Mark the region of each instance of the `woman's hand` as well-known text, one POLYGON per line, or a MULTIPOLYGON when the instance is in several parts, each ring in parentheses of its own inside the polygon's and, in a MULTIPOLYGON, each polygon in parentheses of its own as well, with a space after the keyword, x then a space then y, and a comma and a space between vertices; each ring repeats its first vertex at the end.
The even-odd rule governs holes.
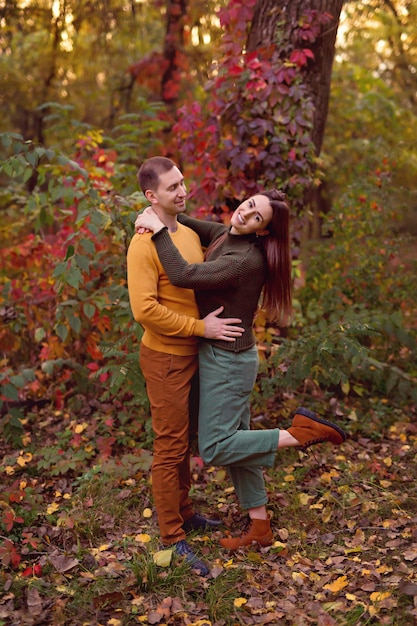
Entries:
POLYGON ((138 215, 135 221, 135 231, 140 234, 151 231, 155 233, 164 228, 164 225, 156 214, 151 207, 147 207, 142 213, 138 215))

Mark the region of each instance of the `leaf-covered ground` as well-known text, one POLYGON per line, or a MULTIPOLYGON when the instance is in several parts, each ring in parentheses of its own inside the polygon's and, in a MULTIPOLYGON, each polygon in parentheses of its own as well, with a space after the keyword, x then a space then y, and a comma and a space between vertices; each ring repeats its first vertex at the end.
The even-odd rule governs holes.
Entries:
POLYGON ((351 437, 339 448, 321 444, 306 454, 293 449, 280 453, 275 468, 266 473, 276 543, 269 548, 245 550, 232 555, 218 548, 218 539, 226 532, 236 532, 247 520, 238 506, 224 469, 203 467, 198 456, 193 458, 193 496, 197 509, 211 517, 220 517, 225 524, 221 530, 205 535, 192 534, 188 539, 213 572, 209 578, 199 577, 175 556, 167 567, 155 565, 154 554, 161 549, 151 497, 149 468, 152 454, 136 445, 127 427, 120 427, 98 444, 100 420, 111 420, 111 407, 95 407, 90 418, 45 408, 27 417, 27 439, 19 450, 3 443, 0 469, 2 474, 0 496, 1 532, 0 625, 64 624, 68 626, 145 624, 197 626, 271 624, 295 625, 372 624, 408 625, 417 622, 417 430, 411 413, 406 415, 386 409, 362 416, 353 409, 343 423, 351 437))

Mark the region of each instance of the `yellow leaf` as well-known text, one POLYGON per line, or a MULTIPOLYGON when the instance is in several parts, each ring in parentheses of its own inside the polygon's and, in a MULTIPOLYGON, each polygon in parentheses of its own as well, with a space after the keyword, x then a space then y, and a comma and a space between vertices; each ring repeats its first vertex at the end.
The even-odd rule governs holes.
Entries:
POLYGON ((152 540, 150 535, 145 533, 142 533, 135 536, 135 541, 143 543, 146 543, 152 540))
POLYGON ((152 510, 149 508, 145 508, 143 512, 143 517, 147 518, 151 518, 152 516, 152 510))
POLYGON ((301 505, 308 505, 310 500, 314 500, 314 496, 312 496, 306 493, 303 493, 299 494, 299 500, 301 505))
POLYGON ((295 481, 295 479, 294 475, 290 474, 291 475, 287 475, 284 477, 284 481, 286 482, 290 482, 295 481))
POLYGON ((99 552, 103 552, 108 550, 111 546, 111 544, 101 544, 98 549, 99 552))
POLYGON ((58 503, 54 502, 55 503, 51 503, 47 508, 47 514, 51 515, 59 509, 59 507, 58 503))
POLYGON ((305 573, 301 572, 292 572, 292 577, 294 581, 300 584, 304 583, 307 578, 308 580, 308 577, 305 573))
POLYGON ((322 473, 320 476, 320 480, 321 482, 330 484, 331 483, 333 478, 338 478, 340 473, 333 469, 331 471, 322 473))
POLYGON ((349 593, 346 593, 345 598, 346 596, 346 599, 351 601, 355 601, 357 600, 357 596, 353 594, 349 593))
POLYGON ((219 483, 224 481, 226 477, 226 472, 224 469, 220 469, 218 470, 217 470, 213 477, 213 481, 218 482, 220 482, 219 483))
POLYGON ((9 475, 13 475, 15 473, 15 469, 11 466, 6 466, 5 469, 6 474, 9 475))
POLYGON ((107 622, 108 626, 120 626, 122 625, 122 621, 118 619, 114 618, 112 618, 107 622))
POLYGON ((234 606, 236 607, 240 607, 245 604, 247 603, 247 599, 243 597, 239 597, 241 598, 236 598, 234 601, 234 606))
POLYGON ((347 554, 352 554, 357 553, 362 551, 362 547, 358 546, 359 547, 349 548, 344 548, 344 553, 347 554))
POLYGON ((278 530, 279 537, 284 541, 288 539, 289 535, 289 533, 288 529, 284 528, 282 528, 278 530))
POLYGON ((96 548, 90 548, 89 551, 91 555, 97 556, 100 552, 104 552, 108 550, 111 546, 111 544, 103 544, 96 548))
POLYGON ((159 566, 163 567, 167 567, 170 565, 172 558, 173 550, 171 549, 167 549, 169 550, 164 550, 158 551, 154 554, 153 559, 154 563, 159 566))
POLYGON ((19 466, 22 467, 23 467, 33 459, 31 458, 33 458, 31 453, 27 452, 28 453, 22 454, 18 457, 16 461, 19 466))
POLYGON ((260 553, 259 555, 259 552, 248 551, 250 552, 247 552, 246 556, 249 561, 256 563, 261 563, 264 561, 260 553))
POLYGON ((80 434, 81 433, 87 428, 88 424, 84 422, 84 423, 76 425, 74 431, 76 434, 80 434))
POLYGON ((321 578, 318 574, 314 572, 310 572, 309 577, 309 579, 315 582, 319 582, 321 578))
POLYGON ((347 577, 348 576, 345 575, 341 576, 331 583, 324 585, 324 589, 329 589, 332 593, 336 593, 340 591, 345 587, 348 585, 347 577))
POLYGON ((392 595, 389 591, 385 591, 387 592, 374 592, 370 595, 370 599, 372 603, 376 603, 381 602, 392 595))
POLYGON ((388 489, 392 484, 392 482, 387 480, 380 480, 379 482, 382 487, 386 489, 388 489))
POLYGON ((326 506, 323 510, 321 516, 324 523, 328 523, 330 520, 332 516, 333 511, 333 507, 329 506, 326 506))
POLYGON ((391 457, 387 457, 383 459, 384 464, 388 467, 391 467, 392 465, 392 459, 391 457))

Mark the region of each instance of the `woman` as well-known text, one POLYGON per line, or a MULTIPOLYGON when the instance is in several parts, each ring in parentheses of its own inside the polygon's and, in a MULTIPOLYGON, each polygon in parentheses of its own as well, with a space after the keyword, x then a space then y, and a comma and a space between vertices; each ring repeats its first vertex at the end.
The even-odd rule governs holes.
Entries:
POLYGON ((247 532, 238 537, 230 537, 220 540, 222 545, 232 551, 255 542, 263 546, 271 545, 273 538, 266 506, 267 500, 262 467, 273 467, 277 448, 295 446, 305 447, 325 440, 340 445, 345 439, 345 433, 337 426, 318 417, 312 412, 302 408, 296 410, 290 429, 250 430, 250 396, 258 371, 258 355, 252 328, 253 320, 262 294, 262 305, 270 320, 286 324, 291 315, 291 271, 289 221, 289 209, 283 193, 275 189, 259 193, 240 204, 231 217, 230 226, 191 218, 185 215, 178 216, 179 221, 196 232, 207 251, 204 263, 188 264, 175 248, 167 229, 151 209, 138 216, 135 225, 137 230, 146 229, 154 232, 153 238, 159 256, 170 281, 176 286, 194 289, 201 317, 217 306, 224 306, 223 316, 241 318, 245 332, 233 343, 217 340, 202 340, 199 351, 200 391, 199 424, 199 451, 205 463, 227 467, 242 507, 248 510, 251 523, 247 532))

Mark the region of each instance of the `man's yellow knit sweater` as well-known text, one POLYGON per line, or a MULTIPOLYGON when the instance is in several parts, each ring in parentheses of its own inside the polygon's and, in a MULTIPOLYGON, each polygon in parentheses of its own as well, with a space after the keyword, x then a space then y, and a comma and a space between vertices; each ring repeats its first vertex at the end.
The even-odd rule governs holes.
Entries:
MULTIPOLYGON (((129 246, 127 257, 127 275, 130 303, 134 318, 144 329, 142 343, 153 350, 176 355, 192 355, 198 352, 198 337, 204 336, 204 322, 200 320, 193 289, 175 287, 170 283, 157 254, 155 245, 151 239, 152 233, 135 234, 129 246)), ((190 229, 179 223, 177 231, 170 234, 174 243, 188 263, 199 263, 204 261, 199 237, 190 229)))

